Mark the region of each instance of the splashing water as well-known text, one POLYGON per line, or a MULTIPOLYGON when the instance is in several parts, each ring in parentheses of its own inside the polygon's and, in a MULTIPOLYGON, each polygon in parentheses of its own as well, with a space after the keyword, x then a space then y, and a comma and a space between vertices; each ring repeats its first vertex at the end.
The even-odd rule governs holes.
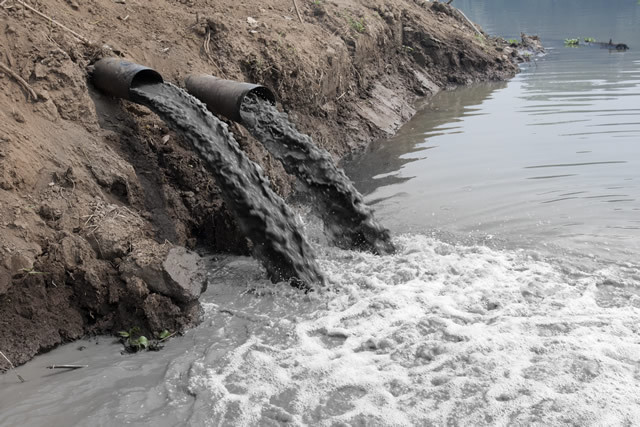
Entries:
POLYGON ((285 114, 279 112, 275 106, 256 96, 248 96, 243 103, 241 112, 243 123, 257 140, 262 142, 269 152, 281 161, 286 171, 298 177, 303 185, 312 192, 317 211, 324 223, 327 232, 332 241, 341 248, 367 250, 379 254, 388 254, 394 251, 388 230, 376 221, 371 210, 365 203, 362 197, 342 170, 338 169, 327 151, 316 146, 309 136, 298 132, 285 114))
MULTIPOLYGON (((223 357, 203 356, 192 364, 188 388, 199 406, 198 420, 209 426, 233 420, 237 425, 260 425, 276 422, 298 425, 450 425, 608 425, 640 422, 638 401, 640 370, 638 267, 629 265, 563 266, 530 251, 496 251, 480 246, 463 247, 446 244, 424 236, 410 235, 397 238, 398 254, 378 258, 369 254, 334 251, 320 262, 333 282, 342 284, 339 292, 319 294, 315 303, 298 302, 302 306, 279 321, 272 315, 253 318, 259 322, 272 319, 269 326, 256 326, 223 357)), ((260 316, 261 312, 246 306, 240 311, 246 316, 260 316)), ((214 310, 221 307, 215 302, 207 307, 214 310)))
POLYGON ((219 184, 225 201, 234 212, 242 230, 252 241, 254 255, 263 262, 272 281, 296 279, 295 283, 307 287, 323 281, 322 276, 314 260, 313 252, 298 228, 293 214, 281 198, 272 191, 260 168, 246 157, 225 125, 213 116, 202 103, 183 90, 169 83, 142 86, 131 90, 135 101, 145 105, 154 111, 175 131, 181 134, 194 148, 205 161, 219 184))
POLYGON ((398 235, 395 254, 382 256, 333 248, 318 248, 318 264, 336 286, 310 295, 288 287, 274 286, 263 279, 257 263, 245 258, 231 258, 213 263, 209 289, 202 297, 203 324, 168 343, 162 352, 119 357, 120 346, 94 345, 80 353, 76 344, 50 352, 17 370, 28 381, 19 387, 1 387, 16 378, 0 375, 0 425, 122 425, 128 423, 153 426, 350 425, 636 425, 640 423, 640 266, 605 263, 578 255, 563 257, 522 250, 496 251, 486 247, 447 244, 425 235, 398 235), (43 375, 40 366, 61 363, 87 364, 90 368, 54 377, 43 375))

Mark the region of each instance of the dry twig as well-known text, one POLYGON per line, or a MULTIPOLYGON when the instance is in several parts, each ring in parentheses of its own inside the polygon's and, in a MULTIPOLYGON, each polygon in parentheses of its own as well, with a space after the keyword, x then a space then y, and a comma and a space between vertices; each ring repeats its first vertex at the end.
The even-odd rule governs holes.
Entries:
POLYGON ((210 29, 207 29, 205 39, 203 44, 203 48, 207 57, 212 64, 213 64, 220 74, 221 77, 226 78, 225 74, 224 73, 214 60, 211 54, 210 47, 211 33, 210 29))
POLYGON ((158 341, 159 343, 163 342, 176 335, 179 332, 175 331, 177 332, 174 332, 167 336, 163 338, 158 341))
POLYGON ((293 4, 296 11, 298 17, 301 23, 305 23, 304 22, 300 13, 296 0, 293 0, 293 4))
POLYGON ((84 368, 88 367, 88 365, 51 365, 46 368, 51 369, 72 369, 72 370, 84 368))
POLYGON ((8 74, 22 86, 28 93, 33 100, 37 100, 38 96, 30 85, 16 73, 12 70, 4 63, 0 62, 0 70, 8 74))
MULTIPOLYGON (((11 361, 5 355, 2 351, 0 351, 0 355, 8 362, 11 368, 11 369, 15 370, 15 368, 11 361)), ((18 374, 14 371, 14 372, 17 377, 21 382, 25 382, 25 380, 18 374)))
POLYGON ((482 34, 469 18, 460 10, 458 8, 458 11, 465 19, 472 28, 476 31, 477 35, 482 36, 482 34))
POLYGON ((49 22, 58 26, 71 34, 79 40, 87 45, 93 45, 90 41, 81 35, 60 23, 56 21, 52 18, 44 14, 32 7, 27 4, 21 0, 15 0, 15 1, 36 14, 41 17, 49 21, 49 22))

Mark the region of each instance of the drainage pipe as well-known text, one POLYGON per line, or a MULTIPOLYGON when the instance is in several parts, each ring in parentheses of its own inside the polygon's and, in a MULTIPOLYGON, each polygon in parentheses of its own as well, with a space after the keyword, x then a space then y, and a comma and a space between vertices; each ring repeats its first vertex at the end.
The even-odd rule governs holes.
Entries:
POLYGON ((189 75, 185 81, 185 85, 188 92, 205 103, 210 111, 223 116, 235 122, 242 123, 242 118, 240 112, 243 101, 247 95, 255 95, 274 105, 276 104, 276 98, 272 91, 266 87, 254 84, 221 79, 211 75, 189 75))
POLYGON ((163 83, 163 78, 158 72, 148 67, 117 58, 108 57, 101 59, 95 63, 91 74, 93 83, 100 90, 112 96, 129 100, 131 99, 130 90, 147 84, 163 83))

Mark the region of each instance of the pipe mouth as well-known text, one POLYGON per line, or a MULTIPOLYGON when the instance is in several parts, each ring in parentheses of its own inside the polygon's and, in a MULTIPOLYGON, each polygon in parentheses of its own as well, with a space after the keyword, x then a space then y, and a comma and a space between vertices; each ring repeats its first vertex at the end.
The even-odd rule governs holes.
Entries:
POLYGON ((154 70, 149 68, 145 68, 137 72, 133 77, 130 84, 130 88, 135 88, 146 85, 163 83, 164 81, 162 76, 158 72, 154 70))
MULTIPOLYGON (((268 102, 274 106, 276 105, 276 98, 273 92, 268 88, 264 86, 257 86, 250 90, 245 96, 245 97, 250 96, 254 96, 268 102)), ((244 96, 242 100, 244 101, 244 96)))
POLYGON ((94 86, 103 92, 112 96, 124 99, 130 100, 132 95, 130 90, 141 86, 163 83, 163 78, 158 72, 148 67, 128 61, 123 59, 111 57, 106 57, 94 62, 91 76, 94 86))
POLYGON ((218 78, 212 75, 201 74, 203 75, 189 75, 185 80, 185 84, 187 91, 205 104, 212 113, 218 114, 238 123, 242 123, 243 119, 241 114, 242 106, 248 96, 266 101, 275 106, 276 104, 276 97, 274 93, 266 87, 257 84, 241 82, 218 78))

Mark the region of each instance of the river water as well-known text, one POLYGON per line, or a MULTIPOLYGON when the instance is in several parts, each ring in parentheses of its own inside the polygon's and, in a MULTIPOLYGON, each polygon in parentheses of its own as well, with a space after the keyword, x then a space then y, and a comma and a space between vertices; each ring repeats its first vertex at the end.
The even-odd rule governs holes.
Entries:
POLYGON ((614 259, 634 260, 640 249, 640 98, 640 57, 638 48, 622 53, 592 47, 570 48, 564 46, 564 39, 591 37, 607 42, 611 39, 631 44, 640 39, 640 6, 631 1, 609 2, 584 1, 488 2, 456 1, 458 6, 491 33, 519 39, 519 31, 540 34, 549 54, 522 68, 523 72, 508 83, 478 85, 439 93, 391 140, 373 144, 367 155, 349 165, 348 172, 387 225, 395 232, 449 232, 475 241, 499 238, 499 245, 515 248, 555 245, 559 250, 574 250, 614 259))
POLYGON ((332 289, 311 295, 269 282, 256 262, 245 258, 210 259, 210 287, 202 298, 205 311, 203 324, 168 342, 163 351, 124 356, 108 337, 63 346, 17 369, 27 382, 20 384, 12 374, 0 376, 0 425, 329 425, 640 425, 640 262, 638 258, 640 179, 640 54, 640 6, 634 1, 552 1, 520 2, 455 0, 457 6, 490 33, 516 38, 520 30, 540 34, 549 54, 528 65, 513 81, 441 92, 391 140, 376 142, 365 156, 347 164, 348 171, 382 223, 393 231, 397 254, 380 256, 331 248, 325 244, 318 221, 307 219, 306 227, 332 289), (632 50, 622 53, 592 48, 564 48, 564 38, 585 37, 626 42, 632 50), (89 368, 59 373, 45 369, 46 364, 89 364, 89 368))

